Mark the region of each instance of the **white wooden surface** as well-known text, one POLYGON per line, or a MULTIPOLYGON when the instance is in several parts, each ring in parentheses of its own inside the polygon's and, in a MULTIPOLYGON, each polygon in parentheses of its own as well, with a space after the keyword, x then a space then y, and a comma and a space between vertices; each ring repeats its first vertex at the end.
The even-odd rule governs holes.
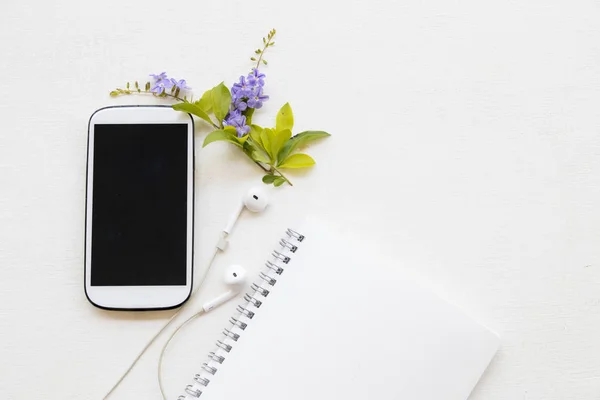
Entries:
MULTIPOLYGON (((99 399, 169 313, 134 314, 99 311, 87 303, 83 291, 83 238, 86 126, 91 112, 109 104, 153 103, 153 98, 108 98, 108 91, 128 80, 143 80, 149 72, 168 71, 201 91, 223 80, 229 85, 250 67, 248 59, 270 27, 278 28, 277 44, 269 56, 266 89, 271 98, 255 120, 268 125, 281 105, 290 100, 295 112, 297 129, 325 129, 335 136, 309 150, 319 165, 308 174, 293 174, 295 186, 273 191, 273 205, 263 216, 243 215, 228 252, 220 260, 197 304, 221 292, 220 270, 230 262, 243 262, 254 272, 291 214, 307 213, 326 216, 331 222, 378 241, 383 251, 395 252, 448 298, 503 335, 503 347, 470 399, 475 400, 599 399, 600 393, 600 211, 600 134, 600 37, 598 4, 592 1, 357 1, 306 0, 289 3, 274 1, 105 1, 6 2, 0 15, 0 398, 99 399)), ((198 269, 246 187, 259 182, 260 171, 224 143, 198 150, 197 207, 198 269)), ((167 358, 167 390, 173 397, 189 379, 234 307, 234 301, 193 325, 176 341, 167 358)), ((113 399, 159 399, 155 379, 156 345, 115 395, 113 399)), ((208 130, 201 128, 196 135, 200 142, 208 130)))

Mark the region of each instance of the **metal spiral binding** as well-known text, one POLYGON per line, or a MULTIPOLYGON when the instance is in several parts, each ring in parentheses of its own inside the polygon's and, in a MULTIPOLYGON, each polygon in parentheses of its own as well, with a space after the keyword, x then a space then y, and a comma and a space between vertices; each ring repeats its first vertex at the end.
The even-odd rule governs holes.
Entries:
POLYGON ((297 232, 291 229, 287 229, 286 234, 291 237, 295 238, 298 242, 302 242, 304 240, 305 236, 300 234, 297 232))
POLYGON ((273 270, 276 274, 281 275, 283 271, 283 268, 271 262, 272 261, 267 261, 265 264, 268 268, 273 270))
POLYGON ((267 297, 270 292, 268 291, 270 290, 265 289, 254 283, 251 286, 252 289, 256 292, 260 293, 263 297, 267 297))
POLYGON ((215 361, 219 363, 221 365, 225 358, 221 356, 217 355, 213 352, 210 352, 208 357, 215 361))
POLYGON ((195 389, 193 385, 187 385, 185 391, 189 394, 196 397, 200 397, 200 396, 202 393, 203 392, 199 389, 195 389))
POLYGON ((280 260, 285 264, 289 263, 290 259, 291 258, 287 256, 280 252, 276 250, 272 252, 273 257, 274 257, 280 260))
POLYGON ((232 346, 225 343, 219 340, 217 340, 216 345, 221 348, 225 350, 226 352, 230 352, 232 348, 232 346))
POLYGON ((233 317, 231 317, 229 322, 233 325, 238 326, 241 330, 245 330, 247 326, 247 324, 233 317))
POLYGON ((247 317, 248 319, 252 319, 254 317, 255 313, 249 310, 245 307, 240 305, 241 306, 237 306, 236 310, 247 317))
POLYGON ((282 238, 279 243, 282 247, 286 247, 291 251, 289 252, 295 253, 297 249, 297 246, 294 245, 286 240, 282 238))
POLYGON ((208 365, 207 363, 203 363, 202 368, 206 371, 213 375, 216 373, 217 369, 208 365))
POLYGON ((269 284, 269 285, 274 286, 277 281, 276 279, 272 278, 266 274, 262 272, 260 272, 259 275, 259 277, 269 284))
POLYGON ((246 300, 248 302, 253 304, 255 308, 260 308, 261 304, 262 306, 262 301, 259 300, 248 294, 245 294, 244 296, 244 300, 246 300))
POLYGON ((251 285, 252 292, 244 294, 245 305, 239 305, 236 309, 239 314, 228 319, 231 326, 222 330, 223 338, 216 342, 217 350, 208 354, 209 361, 202 364, 202 372, 194 376, 194 383, 186 386, 184 395, 178 396, 178 400, 187 400, 191 398, 198 398, 202 395, 204 388, 210 384, 210 380, 205 374, 215 375, 220 364, 224 362, 228 353, 232 351, 235 344, 241 337, 241 332, 248 328, 248 320, 252 320, 257 311, 261 307, 287 266, 291 260, 291 256, 299 249, 299 244, 305 240, 305 236, 291 229, 286 229, 287 238, 281 238, 279 242, 280 248, 272 252, 272 260, 267 260, 265 265, 267 269, 259 274, 259 281, 251 285), (268 284, 269 290, 262 286, 268 284))
POLYGON ((231 331, 230 330, 225 328, 223 331, 223 334, 231 338, 235 341, 236 341, 239 339, 240 335, 231 331))
POLYGON ((203 386, 207 386, 210 382, 210 380, 201 376, 200 374, 196 374, 194 377, 194 380, 199 383, 203 385, 203 386))

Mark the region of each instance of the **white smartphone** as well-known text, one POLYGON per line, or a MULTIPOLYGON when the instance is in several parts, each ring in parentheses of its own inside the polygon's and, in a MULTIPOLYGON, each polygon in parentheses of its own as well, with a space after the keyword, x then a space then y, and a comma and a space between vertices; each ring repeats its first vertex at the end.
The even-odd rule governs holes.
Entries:
POLYGON ((97 307, 114 310, 153 310, 174 308, 184 303, 189 297, 192 289, 193 269, 194 171, 194 131, 193 120, 189 114, 175 111, 170 106, 118 106, 99 109, 90 117, 88 134, 85 248, 85 292, 89 301, 97 307))

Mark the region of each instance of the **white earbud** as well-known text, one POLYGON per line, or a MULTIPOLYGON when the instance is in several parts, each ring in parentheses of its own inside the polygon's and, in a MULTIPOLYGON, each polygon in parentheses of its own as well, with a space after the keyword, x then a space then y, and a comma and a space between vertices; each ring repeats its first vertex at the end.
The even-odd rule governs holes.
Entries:
POLYGON ((243 267, 238 265, 233 265, 228 267, 225 273, 224 281, 230 288, 227 292, 204 304, 202 308, 206 313, 232 299, 240 293, 243 288, 246 281, 247 273, 243 267))
MULTIPOLYGON (((167 347, 175 335, 188 323, 202 314, 210 311, 232 299, 240 293, 244 285, 246 278, 246 271, 240 266, 233 265, 226 270, 225 281, 230 286, 230 290, 214 299, 204 304, 201 310, 193 315, 175 330, 166 342, 162 350, 159 360, 158 372, 159 380, 159 387, 164 399, 165 397, 161 376, 161 370, 162 360, 167 347)), ((202 285, 219 251, 225 251, 228 243, 228 237, 244 208, 256 213, 264 210, 268 204, 268 197, 264 191, 260 188, 255 187, 249 190, 242 200, 237 210, 231 217, 226 227, 221 234, 216 246, 215 252, 204 273, 200 279, 192 293, 192 297, 202 285)), ((126 371, 113 386, 104 398, 106 398, 116 389, 129 373, 149 347, 151 346, 160 334, 172 323, 179 314, 192 301, 189 301, 176 312, 171 317, 146 345, 134 360, 130 366, 126 371)))
POLYGON ((242 212, 244 208, 256 213, 264 211, 268 204, 268 197, 262 189, 258 187, 255 187, 250 189, 243 199, 235 213, 231 217, 226 227, 223 231, 227 234, 230 234, 235 224, 242 212))

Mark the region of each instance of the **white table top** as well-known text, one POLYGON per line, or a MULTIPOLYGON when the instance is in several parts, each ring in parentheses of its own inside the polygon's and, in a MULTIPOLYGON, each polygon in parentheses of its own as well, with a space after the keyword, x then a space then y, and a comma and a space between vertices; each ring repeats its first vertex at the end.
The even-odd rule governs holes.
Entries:
MULTIPOLYGON (((266 92, 272 97, 254 120, 269 125, 281 105, 289 100, 295 112, 297 129, 325 129, 334 135, 308 151, 319 163, 310 173, 291 174, 295 185, 272 191, 272 206, 262 216, 244 214, 231 241, 231 250, 219 259, 198 304, 223 291, 220 270, 235 261, 257 272, 273 237, 292 214, 316 214, 366 236, 379 238, 383 249, 402 253, 439 291, 502 335, 503 346, 470 399, 474 400, 595 399, 600 391, 600 184, 600 50, 599 9, 594 2, 483 2, 303 1, 285 5, 280 2, 174 2, 105 0, 100 2, 9 2, 0 14, 0 122, 0 398, 99 399, 170 313, 117 313, 98 310, 87 303, 83 290, 84 199, 87 121, 92 111, 105 105, 161 103, 147 97, 109 98, 108 92, 128 80, 144 80, 148 73, 166 71, 201 91, 223 80, 229 85, 249 68, 249 57, 271 27, 279 29, 275 47, 269 51, 266 92)), ((202 268, 217 237, 247 186, 260 183, 261 172, 225 142, 200 149, 207 128, 197 129, 197 267, 202 268)), ((198 367, 237 302, 231 302, 194 324, 176 340, 166 359, 167 392, 176 396, 198 367)), ((154 347, 112 398, 116 399, 159 399, 155 369, 159 346, 154 347)))

